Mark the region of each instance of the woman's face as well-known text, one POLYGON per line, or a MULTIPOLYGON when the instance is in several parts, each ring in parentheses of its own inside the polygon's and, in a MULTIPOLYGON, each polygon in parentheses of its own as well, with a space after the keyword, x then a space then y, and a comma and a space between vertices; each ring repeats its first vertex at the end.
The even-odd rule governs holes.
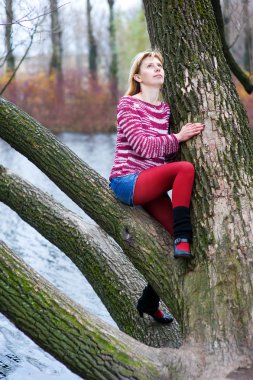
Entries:
POLYGON ((160 88, 163 85, 164 81, 164 72, 162 64, 158 58, 156 57, 146 57, 142 62, 140 68, 139 74, 135 74, 134 79, 140 83, 141 83, 147 86, 156 87, 160 88))

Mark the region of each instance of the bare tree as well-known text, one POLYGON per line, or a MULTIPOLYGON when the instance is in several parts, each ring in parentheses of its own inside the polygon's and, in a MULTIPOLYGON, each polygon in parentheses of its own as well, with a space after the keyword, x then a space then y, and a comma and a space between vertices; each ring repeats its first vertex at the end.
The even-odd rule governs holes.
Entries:
MULTIPOLYGON (((2 57, 0 66, 3 66, 7 61, 7 69, 11 74, 7 81, 3 86, 0 92, 0 95, 2 95, 13 80, 22 63, 27 56, 33 43, 34 38, 37 33, 39 28, 43 23, 47 15, 51 13, 48 9, 44 8, 41 13, 35 12, 29 4, 27 4, 27 9, 19 18, 15 19, 13 17, 13 0, 5 0, 6 8, 7 20, 4 24, 0 24, 5 26, 5 37, 8 36, 9 37, 5 38, 7 51, 4 57, 2 57), (13 34, 12 28, 14 24, 21 29, 26 33, 26 38, 21 42, 16 43, 14 47, 12 32, 13 34), (14 48, 18 48, 16 47, 25 46, 25 50, 22 57, 19 60, 15 65, 14 52, 14 48), (26 26, 26 22, 30 22, 30 26, 26 26), (12 69, 8 69, 9 66, 12 69)), ((39 33, 43 32, 40 29, 39 33)))
POLYGON ((52 54, 50 64, 50 73, 55 72, 59 78, 62 78, 62 42, 61 38, 62 34, 59 18, 59 12, 58 1, 56 0, 49 0, 50 2, 51 27, 51 36, 52 50, 52 54))
POLYGON ((114 102, 117 102, 118 94, 118 61, 117 57, 116 38, 115 30, 114 13, 114 6, 115 0, 108 0, 109 10, 109 29, 110 47, 111 53, 110 72, 109 70, 110 75, 111 95, 114 102))
POLYGON ((96 82, 97 78, 97 45, 93 32, 93 25, 92 21, 91 12, 92 8, 90 0, 87 0, 87 20, 88 36, 89 62, 89 71, 91 78, 93 78, 96 82))
POLYGON ((30 40, 29 44, 26 49, 23 56, 22 57, 18 63, 15 68, 11 73, 11 75, 0 91, 0 95, 2 95, 10 84, 15 76, 18 70, 22 63, 25 59, 31 47, 33 42, 34 36, 36 33, 39 23, 40 22, 37 22, 32 31, 30 35, 30 40))
POLYGON ((13 36, 12 32, 13 18, 14 18, 13 13, 13 1, 11 0, 5 0, 6 23, 5 28, 5 36, 6 56, 6 71, 9 72, 7 71, 13 72, 15 68, 15 58, 13 52, 13 36))

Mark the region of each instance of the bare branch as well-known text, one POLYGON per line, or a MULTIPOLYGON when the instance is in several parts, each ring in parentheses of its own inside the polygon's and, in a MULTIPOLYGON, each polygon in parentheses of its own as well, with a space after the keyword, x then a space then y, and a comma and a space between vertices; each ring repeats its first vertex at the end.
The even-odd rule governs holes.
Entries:
MULTIPOLYGON (((26 57, 32 45, 34 37, 37 32, 38 27, 43 23, 47 14, 45 12, 44 15, 43 15, 39 17, 42 19, 37 18, 37 22, 33 28, 32 27, 32 32, 30 35, 30 41, 28 46, 27 47, 23 56, 20 60, 18 64, 15 68, 7 82, 3 87, 0 93, 0 97, 3 94, 12 81, 16 74, 19 68, 26 57), (42 16, 44 17, 42 18, 41 18, 42 16)), ((6 60, 6 56, 5 58, 4 62, 6 60)), ((31 28, 26 27, 29 29, 31 28)), ((20 26, 22 26, 21 23, 20 26)), ((17 23, 16 21, 15 23, 17 23)))
MULTIPOLYGON (((25 16, 24 16, 18 20, 16 20, 12 23, 0 23, 0 26, 8 25, 12 25, 17 24, 23 27, 26 27, 20 23, 33 21, 42 17, 44 17, 52 13, 52 11, 50 10, 47 11, 46 11, 42 14, 35 17, 26 19, 27 15, 25 16)), ((63 4, 59 6, 54 10, 59 9, 66 5, 70 4, 70 2, 63 4)))
POLYGON ((4 56, 2 57, 0 57, 0 67, 3 67, 5 63, 7 58, 8 58, 8 55, 15 51, 16 48, 21 46, 26 45, 27 41, 27 39, 23 39, 25 40, 21 40, 18 44, 8 51, 9 52, 4 53, 4 56))
POLYGON ((15 77, 16 73, 24 60, 26 57, 32 45, 34 36, 36 32, 38 25, 38 23, 35 27, 33 32, 31 36, 30 37, 30 42, 23 56, 20 60, 18 64, 15 68, 15 69, 10 77, 7 82, 2 89, 0 93, 0 97, 1 96, 10 84, 14 77, 15 77))

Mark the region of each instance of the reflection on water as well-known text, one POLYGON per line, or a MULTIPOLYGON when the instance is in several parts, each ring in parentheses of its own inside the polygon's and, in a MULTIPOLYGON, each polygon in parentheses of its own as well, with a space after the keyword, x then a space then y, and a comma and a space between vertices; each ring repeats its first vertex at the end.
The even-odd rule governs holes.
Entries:
MULTIPOLYGON (((12 249, 39 273, 70 297, 83 306, 89 311, 115 326, 114 322, 96 294, 80 272, 70 260, 63 253, 44 238, 35 230, 20 219, 18 215, 6 206, 0 203, 0 238, 12 249)), ((80 377, 70 372, 67 368, 41 349, 21 332, 0 313, 0 379, 15 380, 71 380, 80 379, 80 377)), ((115 135, 106 135, 102 134, 90 135, 65 133, 58 136, 60 140, 70 147, 80 158, 106 178, 108 178, 113 159, 115 146, 115 135)), ((44 174, 25 158, 0 139, 0 163, 36 186, 52 195, 66 207, 79 214, 89 223, 94 223, 90 218, 47 178, 44 174)))

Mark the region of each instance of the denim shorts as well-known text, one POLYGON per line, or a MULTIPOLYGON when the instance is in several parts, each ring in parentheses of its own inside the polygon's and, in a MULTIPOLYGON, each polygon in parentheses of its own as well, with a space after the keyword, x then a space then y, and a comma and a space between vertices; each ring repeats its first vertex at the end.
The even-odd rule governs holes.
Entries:
POLYGON ((133 198, 134 190, 137 178, 139 174, 140 173, 135 173, 137 174, 133 174, 117 177, 115 177, 110 180, 109 186, 112 190, 116 198, 121 201, 121 202, 130 206, 134 206, 133 202, 133 198))

